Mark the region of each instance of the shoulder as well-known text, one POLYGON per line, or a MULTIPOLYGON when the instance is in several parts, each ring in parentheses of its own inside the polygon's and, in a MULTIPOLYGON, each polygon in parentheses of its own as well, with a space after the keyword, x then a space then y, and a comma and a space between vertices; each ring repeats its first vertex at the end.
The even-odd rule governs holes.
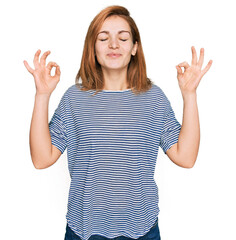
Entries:
POLYGON ((75 84, 71 85, 71 86, 67 88, 62 97, 63 100, 69 99, 75 96, 75 95, 80 93, 81 91, 77 85, 75 84))
POLYGON ((152 91, 155 96, 156 97, 158 101, 164 102, 168 101, 168 99, 166 95, 160 86, 156 84, 152 83, 152 91))
POLYGON ((69 95, 76 92, 80 91, 80 89, 75 85, 77 84, 74 84, 69 87, 67 89, 64 94, 65 95, 69 95))

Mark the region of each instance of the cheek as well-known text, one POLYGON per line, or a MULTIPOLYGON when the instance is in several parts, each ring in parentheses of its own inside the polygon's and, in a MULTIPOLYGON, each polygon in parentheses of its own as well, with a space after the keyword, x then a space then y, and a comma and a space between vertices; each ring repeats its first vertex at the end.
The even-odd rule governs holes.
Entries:
POLYGON ((103 48, 105 47, 100 44, 95 44, 95 51, 96 55, 100 55, 105 52, 104 51, 105 49, 103 48))
POLYGON ((99 45, 95 43, 95 55, 98 56, 99 54, 99 45))
POLYGON ((102 53, 104 52, 101 47, 102 46, 96 45, 95 46, 95 56, 99 64, 102 64, 103 62, 104 55, 103 57, 104 54, 102 53))
POLYGON ((133 45, 129 45, 124 47, 126 48, 124 49, 127 54, 130 55, 131 55, 133 49, 133 45))

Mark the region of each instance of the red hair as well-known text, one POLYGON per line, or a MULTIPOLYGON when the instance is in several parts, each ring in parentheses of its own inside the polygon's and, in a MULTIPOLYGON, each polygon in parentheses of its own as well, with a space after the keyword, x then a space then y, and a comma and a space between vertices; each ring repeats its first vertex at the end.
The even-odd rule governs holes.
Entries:
POLYGON ((81 78, 82 81, 80 89, 84 91, 91 90, 97 90, 95 94, 103 89, 104 87, 103 75, 101 67, 96 58, 95 53, 95 44, 97 35, 105 20, 107 18, 114 15, 121 17, 126 20, 129 25, 131 30, 133 43, 138 42, 138 47, 135 56, 132 55, 128 66, 127 75, 127 80, 128 88, 131 88, 134 93, 138 93, 147 91, 151 88, 152 82, 147 76, 146 71, 146 65, 143 51, 139 32, 137 27, 134 21, 130 16, 129 11, 125 8, 121 6, 109 6, 96 15, 92 22, 90 24, 85 40, 81 64, 80 68, 76 76, 76 84, 79 88, 79 79, 81 78))

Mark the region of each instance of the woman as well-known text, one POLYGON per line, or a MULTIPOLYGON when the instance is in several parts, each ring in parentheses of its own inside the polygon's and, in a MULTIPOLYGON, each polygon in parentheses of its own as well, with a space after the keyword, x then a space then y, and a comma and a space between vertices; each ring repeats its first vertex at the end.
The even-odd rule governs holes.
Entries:
POLYGON ((160 239, 158 224, 159 204, 158 188, 153 178, 159 146, 176 165, 186 168, 194 167, 199 147, 200 134, 196 94, 196 89, 202 77, 210 68, 212 61, 201 71, 205 50, 201 49, 199 62, 194 47, 192 47, 192 65, 184 62, 177 66, 177 77, 184 102, 183 121, 182 126, 177 120, 168 98, 161 89, 147 78, 145 61, 138 29, 126 8, 119 6, 111 6, 101 11, 90 24, 86 38, 80 69, 76 77, 76 84, 70 87, 63 96, 49 124, 48 123, 48 105, 50 96, 60 79, 60 67, 54 62, 49 62, 46 67, 46 59, 50 52, 45 52, 39 60, 40 50, 36 52, 34 59, 35 71, 24 61, 25 66, 34 77, 36 86, 35 104, 32 119, 30 133, 30 143, 31 155, 34 166, 38 169, 43 169, 53 165, 67 148, 68 164, 71 180, 68 204, 67 222, 65 239, 80 239, 85 240, 97 238, 102 239, 151 239, 160 239), (55 76, 50 75, 52 67, 56 68, 55 76), (181 67, 185 69, 183 73, 181 67))

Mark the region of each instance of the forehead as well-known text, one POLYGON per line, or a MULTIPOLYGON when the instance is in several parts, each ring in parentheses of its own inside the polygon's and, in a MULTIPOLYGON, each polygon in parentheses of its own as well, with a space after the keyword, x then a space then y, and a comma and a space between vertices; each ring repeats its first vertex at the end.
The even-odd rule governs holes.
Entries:
POLYGON ((116 32, 123 30, 130 31, 130 27, 127 21, 121 17, 114 15, 116 16, 111 16, 106 19, 102 25, 99 31, 103 31, 116 32))

